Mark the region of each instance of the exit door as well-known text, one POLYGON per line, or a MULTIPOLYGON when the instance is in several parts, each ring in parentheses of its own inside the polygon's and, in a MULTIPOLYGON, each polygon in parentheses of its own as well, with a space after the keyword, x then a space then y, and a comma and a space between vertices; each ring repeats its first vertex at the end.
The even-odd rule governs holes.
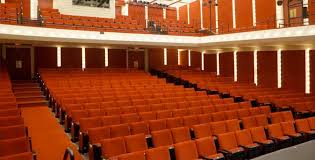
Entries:
POLYGON ((29 48, 13 48, 7 47, 6 50, 6 54, 7 66, 9 73, 10 76, 12 80, 30 80, 32 76, 31 75, 31 49, 29 48))

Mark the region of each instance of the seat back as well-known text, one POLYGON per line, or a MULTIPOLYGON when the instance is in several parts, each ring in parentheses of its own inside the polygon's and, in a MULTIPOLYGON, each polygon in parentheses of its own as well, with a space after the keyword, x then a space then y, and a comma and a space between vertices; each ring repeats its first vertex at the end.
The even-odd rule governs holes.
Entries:
POLYGON ((151 132, 153 144, 154 147, 169 146, 173 145, 173 140, 171 131, 168 129, 164 129, 166 130, 163 130, 151 132))
POLYGON ((118 137, 116 138, 109 139, 103 140, 101 141, 102 151, 102 156, 107 159, 116 156, 121 155, 126 153, 126 148, 124 140, 122 137, 118 137))
POLYGON ((253 139, 252 141, 250 130, 243 129, 245 130, 237 131, 236 130, 235 134, 237 141, 238 145, 244 146, 249 145, 253 143, 253 139))
POLYGON ((195 138, 197 139, 205 137, 209 137, 212 136, 211 126, 210 123, 204 123, 206 124, 201 124, 192 126, 193 132, 194 130, 195 138))
POLYGON ((198 159, 198 154, 196 144, 192 141, 186 141, 188 142, 183 142, 175 144, 174 146, 175 150, 176 160, 189 160, 198 159))
POLYGON ((128 153, 140 151, 144 151, 144 150, 148 149, 148 148, 145 136, 144 134, 136 134, 138 135, 133 135, 124 137, 126 148, 126 149, 128 153))
POLYGON ((203 157, 207 157, 211 155, 216 154, 217 152, 214 140, 212 137, 204 137, 206 138, 202 138, 195 140, 196 145, 198 153, 198 155, 203 157))
POLYGON ((283 136, 284 136, 281 126, 278 122, 277 124, 272 124, 267 126, 269 135, 269 137, 275 138, 279 138, 283 136))
POLYGON ((191 138, 190 131, 188 127, 180 127, 176 128, 172 128, 171 130, 174 144, 175 143, 177 143, 191 140, 191 138))
POLYGON ((228 132, 232 132, 240 130, 240 125, 238 120, 236 119, 232 119, 234 120, 229 120, 225 121, 227 130, 228 132))
POLYGON ((160 147, 156 148, 150 149, 145 152, 146 158, 146 160, 171 160, 168 147, 160 147))
POLYGON ((267 140, 266 133, 265 135, 264 127, 256 127, 254 128, 250 128, 251 136, 253 141, 256 142, 262 142, 266 140, 267 140))
POLYGON ((237 145, 237 140, 236 140, 234 132, 228 132, 230 133, 226 133, 220 134, 218 135, 218 139, 220 147, 223 150, 228 150, 232 149, 237 148, 238 144, 237 145))

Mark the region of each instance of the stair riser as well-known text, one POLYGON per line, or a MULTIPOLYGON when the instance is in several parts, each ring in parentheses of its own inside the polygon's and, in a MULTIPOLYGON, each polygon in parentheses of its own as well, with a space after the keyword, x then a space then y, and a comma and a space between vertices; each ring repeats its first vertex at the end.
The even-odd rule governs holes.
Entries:
POLYGON ((18 88, 23 87, 21 88, 26 88, 31 87, 29 88, 35 87, 39 87, 39 85, 37 84, 32 83, 28 84, 13 84, 12 87, 14 88, 18 88))
POLYGON ((17 98, 19 97, 16 98, 17 102, 24 102, 37 101, 41 101, 46 99, 42 97, 37 97, 23 98, 17 98))
POLYGON ((39 86, 38 88, 33 87, 35 88, 15 88, 14 87, 13 92, 28 91, 30 92, 31 91, 40 91, 40 90, 39 86))
POLYGON ((20 107, 33 107, 46 106, 48 105, 48 102, 43 103, 45 102, 41 103, 35 103, 21 104, 17 105, 20 107))
POLYGON ((26 93, 20 92, 22 93, 15 93, 13 94, 17 97, 25 97, 29 96, 27 97, 36 96, 34 97, 38 96, 42 96, 42 93, 40 92, 36 92, 26 93))

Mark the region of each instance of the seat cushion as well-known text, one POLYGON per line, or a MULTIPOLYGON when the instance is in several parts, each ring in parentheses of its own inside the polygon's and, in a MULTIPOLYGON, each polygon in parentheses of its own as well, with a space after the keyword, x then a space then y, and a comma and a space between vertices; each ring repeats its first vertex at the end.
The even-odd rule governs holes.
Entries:
POLYGON ((224 158, 224 155, 221 153, 217 153, 219 154, 214 154, 206 157, 206 158, 211 159, 219 159, 224 158))
POLYGON ((254 143, 247 145, 244 147, 249 148, 255 148, 259 146, 258 144, 254 143))
POLYGON ((233 154, 236 153, 245 151, 244 150, 244 149, 240 147, 236 148, 235 148, 228 150, 228 151, 233 154))

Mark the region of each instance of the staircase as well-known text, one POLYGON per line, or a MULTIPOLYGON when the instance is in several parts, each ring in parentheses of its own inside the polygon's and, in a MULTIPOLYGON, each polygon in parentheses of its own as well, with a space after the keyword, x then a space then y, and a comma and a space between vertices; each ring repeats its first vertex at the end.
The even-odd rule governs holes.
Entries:
POLYGON ((12 84, 13 91, 15 96, 16 96, 16 100, 19 107, 26 107, 43 106, 47 106, 48 104, 48 103, 45 98, 45 97, 42 92, 40 86, 39 88, 39 84, 34 81, 28 80, 30 81, 13 81, 12 84))

